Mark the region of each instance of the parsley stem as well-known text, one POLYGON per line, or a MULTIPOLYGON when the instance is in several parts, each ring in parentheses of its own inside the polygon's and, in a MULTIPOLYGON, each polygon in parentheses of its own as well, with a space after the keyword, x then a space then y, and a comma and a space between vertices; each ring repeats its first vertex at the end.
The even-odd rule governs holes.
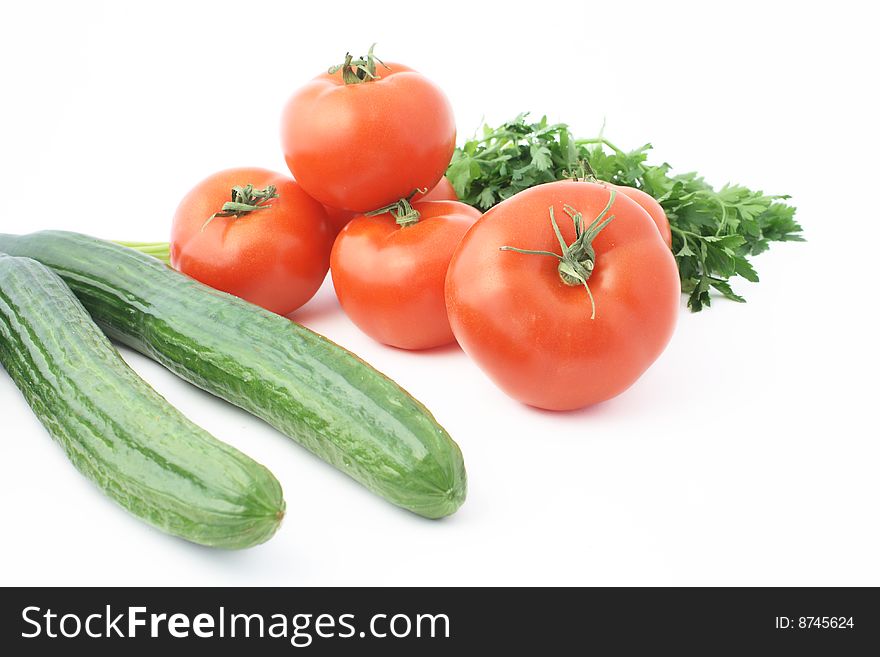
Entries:
MULTIPOLYGON (((509 145, 516 143, 514 139, 508 136, 504 141, 498 139, 497 135, 494 135, 490 138, 496 140, 493 144, 489 146, 472 159, 479 160, 486 160, 488 155, 493 155, 497 152, 505 148, 509 145)), ((484 140, 479 143, 481 143, 488 140, 484 140)))
POLYGON ((692 237, 696 239, 705 239, 705 236, 689 231, 680 228, 670 223, 670 229, 674 232, 692 237))
POLYGON ((133 249, 145 254, 152 256, 170 265, 170 244, 167 242, 141 242, 117 241, 116 243, 133 249))
POLYGON ((602 137, 595 137, 597 138, 578 139, 574 142, 579 145, 586 144, 600 144, 606 146, 612 150, 617 154, 624 155, 626 152, 621 149, 608 140, 602 137))

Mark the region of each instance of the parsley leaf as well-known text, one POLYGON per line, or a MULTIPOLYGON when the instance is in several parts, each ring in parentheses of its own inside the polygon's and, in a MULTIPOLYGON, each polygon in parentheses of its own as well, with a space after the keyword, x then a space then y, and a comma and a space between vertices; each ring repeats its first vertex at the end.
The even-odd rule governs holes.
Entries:
POLYGON ((668 217, 673 235, 673 250, 679 269, 683 292, 689 295, 688 306, 695 312, 711 304, 713 290, 725 298, 738 302, 746 301, 729 285, 732 278, 739 277, 751 282, 760 280, 749 258, 767 250, 771 242, 803 241, 802 228, 794 218, 795 208, 785 202, 788 196, 772 196, 737 185, 728 185, 716 190, 696 173, 672 174, 670 164, 648 164, 649 143, 627 153, 604 138, 575 139, 564 123, 549 124, 546 117, 537 122, 529 122, 525 113, 496 128, 484 126, 480 136, 475 136, 455 151, 447 175, 461 200, 485 211, 520 191, 539 184, 566 178, 585 161, 600 180, 640 188, 658 200, 668 217))

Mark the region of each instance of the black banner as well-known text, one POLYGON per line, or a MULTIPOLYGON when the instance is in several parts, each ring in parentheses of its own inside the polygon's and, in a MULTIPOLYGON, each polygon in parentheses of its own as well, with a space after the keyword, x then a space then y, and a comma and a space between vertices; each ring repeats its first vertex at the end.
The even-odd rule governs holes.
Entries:
POLYGON ((836 655, 863 654, 865 649, 880 646, 880 606, 876 589, 684 589, 456 589, 312 589, 308 588, 140 589, 21 589, 2 589, 2 645, 5 654, 52 654, 65 648, 84 648, 90 655, 119 654, 131 645, 162 649, 163 655, 191 654, 194 648, 253 650, 242 654, 274 655, 304 653, 318 655, 358 654, 365 650, 388 655, 447 655, 463 648, 474 649, 486 646, 516 654, 576 654, 602 647, 623 655, 649 645, 678 654, 716 654, 727 650, 817 652, 836 655))

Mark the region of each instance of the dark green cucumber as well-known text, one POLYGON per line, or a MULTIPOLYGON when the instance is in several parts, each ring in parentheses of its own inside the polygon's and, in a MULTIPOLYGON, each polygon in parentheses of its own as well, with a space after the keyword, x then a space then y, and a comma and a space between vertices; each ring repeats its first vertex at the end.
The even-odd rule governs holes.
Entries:
POLYGON ((460 449, 426 409, 399 386, 349 352, 304 327, 234 297, 212 289, 169 268, 156 259, 120 245, 75 233, 50 231, 21 236, 0 235, 0 251, 35 258, 59 273, 108 335, 148 355, 188 381, 256 415, 387 500, 426 517, 437 518, 451 514, 463 503, 466 493, 466 475, 460 449))
POLYGON ((164 531, 203 545, 227 548, 243 548, 262 543, 274 534, 283 515, 284 505, 280 484, 267 469, 190 422, 129 368, 58 275, 34 260, 0 254, 0 364, 7 370, 41 422, 64 449, 74 465, 110 497, 133 514, 164 531))

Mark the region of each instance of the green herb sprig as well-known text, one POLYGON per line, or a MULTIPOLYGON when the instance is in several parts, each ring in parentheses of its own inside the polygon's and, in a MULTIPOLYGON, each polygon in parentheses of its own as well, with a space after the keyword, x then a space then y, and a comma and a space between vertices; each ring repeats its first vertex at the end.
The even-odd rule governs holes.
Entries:
POLYGON ((520 115, 495 129, 484 125, 482 135, 469 140, 455 151, 447 175, 462 201, 484 210, 521 191, 539 184, 567 178, 585 162, 598 179, 643 190, 659 201, 669 219, 673 237, 673 250, 679 269, 683 292, 689 295, 687 306, 696 313, 711 304, 712 290, 733 301, 744 302, 744 298, 732 289, 730 280, 738 276, 752 282, 760 280, 749 258, 767 250, 771 242, 803 241, 802 228, 794 218, 795 208, 784 202, 788 196, 772 196, 737 185, 728 184, 717 190, 696 173, 672 174, 669 164, 648 164, 647 158, 652 146, 648 144, 631 151, 624 151, 602 136, 588 139, 574 139, 565 123, 548 124, 546 117, 537 122, 527 122, 527 114, 520 115))

